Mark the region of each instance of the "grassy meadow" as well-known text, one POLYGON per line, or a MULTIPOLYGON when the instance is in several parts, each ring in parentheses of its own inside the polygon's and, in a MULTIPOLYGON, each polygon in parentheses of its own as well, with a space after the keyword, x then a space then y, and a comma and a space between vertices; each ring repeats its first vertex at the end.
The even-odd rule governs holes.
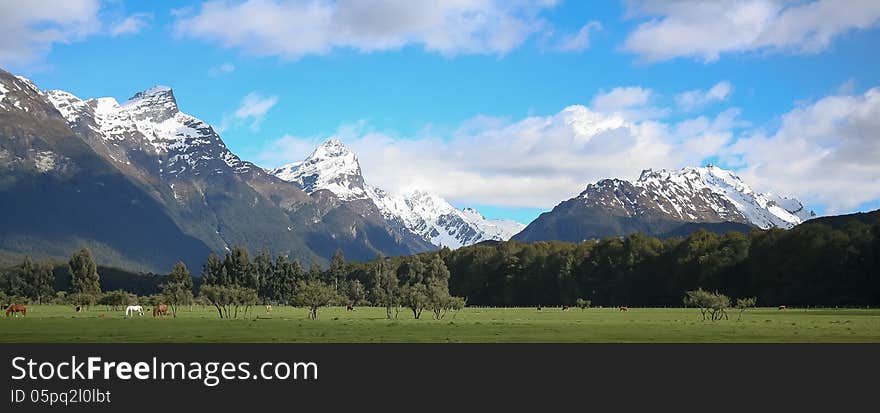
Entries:
POLYGON ((308 320, 306 308, 276 307, 269 313, 264 307, 252 308, 249 314, 233 320, 219 319, 213 307, 186 307, 179 309, 177 318, 154 318, 148 313, 143 317, 125 318, 122 311, 111 311, 99 305, 77 314, 70 306, 34 305, 28 307, 28 317, 0 317, 0 342, 280 342, 643 342, 880 342, 880 309, 790 309, 783 311, 766 308, 748 310, 738 322, 736 312, 731 310, 729 320, 701 321, 698 309, 666 308, 632 308, 626 313, 613 308, 568 309, 550 308, 467 308, 456 314, 451 313, 441 320, 433 320, 427 310, 421 320, 414 320, 411 311, 401 309, 398 320, 386 320, 384 308, 358 308, 354 312, 338 307, 320 309, 318 321, 308 320))

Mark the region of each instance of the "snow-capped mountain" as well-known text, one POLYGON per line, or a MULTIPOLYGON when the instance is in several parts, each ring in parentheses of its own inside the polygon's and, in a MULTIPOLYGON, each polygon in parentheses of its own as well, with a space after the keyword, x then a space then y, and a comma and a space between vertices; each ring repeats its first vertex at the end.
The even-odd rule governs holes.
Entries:
POLYGON ((169 179, 188 174, 193 175, 204 173, 242 173, 250 171, 255 166, 240 159, 227 148, 213 128, 205 122, 179 110, 172 89, 166 86, 155 86, 136 94, 120 105, 113 97, 106 97, 83 100, 70 93, 59 90, 49 90, 44 94, 66 120, 72 128, 92 137, 99 137, 103 142, 89 142, 105 147, 109 157, 117 162, 130 165, 135 157, 139 157, 143 153, 158 156, 157 171, 162 178, 169 179))
MULTIPOLYGON (((18 189, 16 208, 25 206, 25 200, 50 199, 46 204, 62 209, 47 214, 78 222, 84 229, 71 234, 61 232, 66 226, 57 225, 35 244, 16 241, 23 238, 3 222, 14 249, 49 251, 46 245, 66 246, 62 253, 50 252, 62 257, 74 248, 62 242, 75 243, 80 235, 86 244, 94 246, 99 259, 131 265, 134 259, 141 270, 165 271, 169 260, 186 259, 188 264, 200 265, 209 250, 221 252, 238 244, 254 251, 267 249, 274 254, 286 254, 303 262, 325 261, 339 249, 351 260, 368 260, 380 253, 388 256, 405 255, 431 250, 436 247, 415 234, 394 229, 370 199, 342 201, 329 191, 305 192, 299 186, 276 177, 233 154, 210 124, 181 111, 171 88, 159 85, 137 93, 122 103, 113 98, 82 99, 62 90, 42 91, 31 82, 0 70, 0 169, 14 168, 28 174, 35 172, 43 179, 56 176, 75 176, 102 173, 101 177, 68 182, 40 192, 38 185, 18 189), (88 194, 96 199, 122 200, 100 208, 79 199, 88 194), (163 240, 163 245, 132 250, 133 240, 163 240), (139 224, 103 225, 110 213, 120 220, 133 219, 139 224), (111 185, 104 176, 125 182, 111 185), (103 190, 115 191, 111 194, 94 195, 103 190), (59 195, 68 190, 78 195, 59 195), (54 196, 66 201, 55 203, 54 196), (35 129, 41 135, 31 137, 35 129)), ((24 217, 22 211, 40 211, 42 202, 7 215, 19 217, 19 221, 37 229, 46 218, 35 213, 24 217)), ((0 253, 9 253, 0 236, 0 253)))
POLYGON ((513 239, 528 241, 554 239, 573 241, 640 232, 661 236, 674 234, 680 235, 679 228, 695 229, 700 226, 721 232, 733 229, 747 230, 750 226, 765 229, 774 227, 787 229, 815 216, 796 199, 783 197, 772 193, 758 193, 733 172, 709 164, 705 167, 686 167, 679 170, 644 170, 637 180, 605 179, 590 185, 576 197, 561 203, 550 212, 543 214, 513 239))
POLYGON ((613 179, 589 185, 578 197, 586 203, 621 208, 631 215, 643 214, 654 209, 673 219, 695 222, 710 222, 723 221, 749 223, 763 229, 774 227, 790 228, 814 216, 796 199, 781 197, 771 193, 757 193, 738 176, 732 172, 713 165, 702 167, 687 167, 674 171, 645 169, 637 181, 629 182, 613 179))
POLYGON ((343 201, 370 200, 376 205, 387 222, 393 227, 413 233, 434 245, 455 248, 487 240, 506 240, 525 226, 509 220, 488 220, 472 208, 461 210, 454 207, 441 197, 422 191, 415 191, 404 195, 391 194, 381 189, 367 185, 364 181, 356 154, 334 137, 322 143, 306 160, 282 166, 271 171, 277 177, 295 183, 308 193, 324 190, 331 192, 343 201))

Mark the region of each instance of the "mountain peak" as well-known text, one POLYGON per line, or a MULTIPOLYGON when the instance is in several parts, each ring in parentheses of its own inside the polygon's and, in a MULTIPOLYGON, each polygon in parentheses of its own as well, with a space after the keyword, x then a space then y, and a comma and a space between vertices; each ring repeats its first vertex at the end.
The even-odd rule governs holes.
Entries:
POLYGON ((127 109, 134 110, 136 115, 141 118, 149 118, 160 122, 174 116, 179 110, 174 94, 171 88, 167 86, 157 85, 135 94, 121 105, 127 109))
POLYGON ((357 162, 356 156, 352 150, 343 144, 341 140, 335 137, 331 137, 317 147, 309 158, 321 158, 340 157, 349 156, 354 157, 354 161, 357 162))
POLYGON ((343 200, 363 199, 367 197, 366 190, 359 163, 356 154, 341 142, 338 138, 332 137, 321 144, 305 160, 285 165, 275 169, 271 173, 283 180, 295 183, 308 193, 323 189, 331 192, 343 200))
POLYGON ((624 210, 629 215, 645 214, 649 211, 676 219, 691 221, 731 221, 748 223, 764 229, 772 227, 789 228, 812 217, 798 200, 755 191, 740 177, 729 170, 710 164, 702 167, 687 166, 677 170, 644 169, 636 181, 602 180, 589 186, 579 196, 586 201, 624 210), (626 186, 621 194, 617 191, 622 185, 626 186))
POLYGON ((156 85, 140 92, 135 93, 132 97, 128 99, 127 103, 138 100, 145 99, 153 97, 169 97, 174 100, 173 94, 173 90, 168 86, 160 85, 156 85))

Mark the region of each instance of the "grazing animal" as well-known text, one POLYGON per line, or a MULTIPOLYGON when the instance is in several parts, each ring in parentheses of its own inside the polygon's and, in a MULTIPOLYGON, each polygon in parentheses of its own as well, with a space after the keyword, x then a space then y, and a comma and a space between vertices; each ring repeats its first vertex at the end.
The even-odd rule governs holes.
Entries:
POLYGON ((562 309, 562 311, 566 311, 571 307, 567 306, 563 306, 562 309))
POLYGON ((167 316, 168 306, 164 304, 161 304, 154 306, 153 313, 153 317, 157 317, 161 315, 163 317, 167 316))
POLYGON ((80 305, 76 305, 78 306, 75 306, 75 310, 76 312, 80 312, 82 311, 82 307, 80 305))
POLYGON ((350 304, 349 303, 346 307, 346 310, 349 311, 355 311, 354 307, 350 304))
POLYGON ((619 309, 619 311, 624 312, 628 312, 628 306, 620 306, 619 309))
POLYGON ((270 305, 266 305, 266 311, 267 313, 272 311, 272 305, 268 304, 270 305))
POLYGON ((779 311, 782 311, 786 309, 786 306, 784 305, 780 305, 778 308, 779 311))
POLYGON ((27 311, 27 307, 24 305, 17 305, 13 304, 9 306, 8 306, 6 310, 6 315, 7 317, 11 315, 16 316, 20 312, 22 316, 26 316, 27 311))
POLYGON ((541 305, 540 307, 539 305, 537 308, 538 311, 541 311, 542 309, 541 305))
POLYGON ((125 311, 125 315, 126 317, 131 316, 133 316, 136 311, 142 318, 144 315, 143 307, 139 305, 131 305, 126 307, 125 311))

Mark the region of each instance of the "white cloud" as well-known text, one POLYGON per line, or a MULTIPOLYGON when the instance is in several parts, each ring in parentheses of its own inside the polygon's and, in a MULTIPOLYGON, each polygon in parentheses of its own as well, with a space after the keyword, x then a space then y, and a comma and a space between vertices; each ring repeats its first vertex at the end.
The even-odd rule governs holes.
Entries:
POLYGON ((731 84, 726 81, 721 81, 708 90, 692 90, 678 94, 675 98, 677 105, 681 108, 687 110, 693 110, 715 102, 721 102, 727 99, 731 94, 733 89, 731 84))
POLYGON ((152 19, 152 14, 148 13, 137 13, 128 17, 110 29, 110 35, 116 36, 126 34, 134 34, 138 33, 149 25, 149 20, 152 19))
POLYGON ((628 87, 618 87, 613 89, 609 92, 602 92, 593 97, 591 103, 591 107, 595 110, 605 113, 615 114, 619 114, 631 119, 648 119, 665 117, 668 113, 668 109, 651 106, 650 103, 656 96, 653 90, 646 88, 635 86, 628 87))
POLYGON ((659 61, 682 57, 698 58, 708 63, 717 60, 721 54, 760 51, 788 51, 800 53, 815 53, 826 49, 834 38, 853 30, 874 27, 880 20, 880 2, 873 0, 852 0, 844 2, 832 0, 804 1, 798 0, 726 0, 710 1, 688 0, 631 0, 630 15, 634 17, 650 17, 648 21, 640 24, 627 38, 624 48, 639 55, 645 61, 659 61))
POLYGON ((278 99, 276 96, 264 96, 256 92, 251 92, 243 98, 239 106, 233 114, 224 117, 218 131, 221 132, 236 126, 247 123, 252 130, 258 130, 267 112, 277 103, 278 99))
POLYGON ((585 25, 577 32, 563 38, 557 47, 557 50, 565 52, 574 52, 586 50, 589 46, 590 42, 590 36, 591 32, 602 29, 602 25, 597 21, 591 21, 585 25))
MULTIPOLYGON (((625 113, 608 113, 576 104, 550 116, 535 116, 513 121, 485 116, 477 116, 446 136, 425 136, 403 139, 396 134, 372 130, 363 122, 342 127, 334 133, 357 152, 367 181, 392 191, 404 192, 418 188, 435 192, 455 202, 486 204, 510 207, 548 208, 579 193, 589 183, 608 177, 636 178, 643 168, 673 168, 700 163, 707 156, 728 144, 733 134, 728 130, 738 126, 737 111, 726 111, 714 118, 700 118, 688 124, 673 124, 629 118, 625 113)), ((323 137, 305 137, 286 136, 269 145, 257 158, 263 163, 274 166, 304 158, 323 137)), ((635 98, 615 103, 636 105, 646 103, 648 99, 635 98)), ((597 99, 607 105, 610 97, 597 99)))
POLYGON ((25 64, 34 61, 49 52, 55 43, 68 43, 80 40, 99 31, 101 26, 98 16, 100 5, 99 0, 47 0, 36 2, 26 2, 11 0, 0 0, 0 65, 25 64))
POLYGON ((555 6, 556 0, 461 0, 451 1, 417 0, 380 0, 368 2, 349 0, 326 1, 312 0, 277 1, 273 0, 249 0, 242 2, 215 1, 204 3, 196 13, 178 13, 175 29, 178 34, 216 42, 226 47, 240 48, 248 53, 296 59, 306 55, 323 54, 339 48, 368 52, 399 49, 406 46, 416 46, 448 56, 460 54, 504 54, 524 43, 531 36, 545 27, 546 23, 540 16, 541 11, 555 6))
POLYGON ((830 213, 852 210, 863 203, 880 199, 880 140, 877 133, 880 128, 880 88, 875 87, 860 95, 839 95, 826 97, 806 106, 797 108, 784 115, 779 129, 772 133, 754 133, 725 149, 724 154, 742 165, 741 175, 761 188, 797 195, 808 202, 827 205, 830 213))
POLYGON ((222 63, 222 64, 209 68, 209 75, 212 77, 220 77, 224 75, 229 74, 235 71, 235 66, 230 63, 222 63))

